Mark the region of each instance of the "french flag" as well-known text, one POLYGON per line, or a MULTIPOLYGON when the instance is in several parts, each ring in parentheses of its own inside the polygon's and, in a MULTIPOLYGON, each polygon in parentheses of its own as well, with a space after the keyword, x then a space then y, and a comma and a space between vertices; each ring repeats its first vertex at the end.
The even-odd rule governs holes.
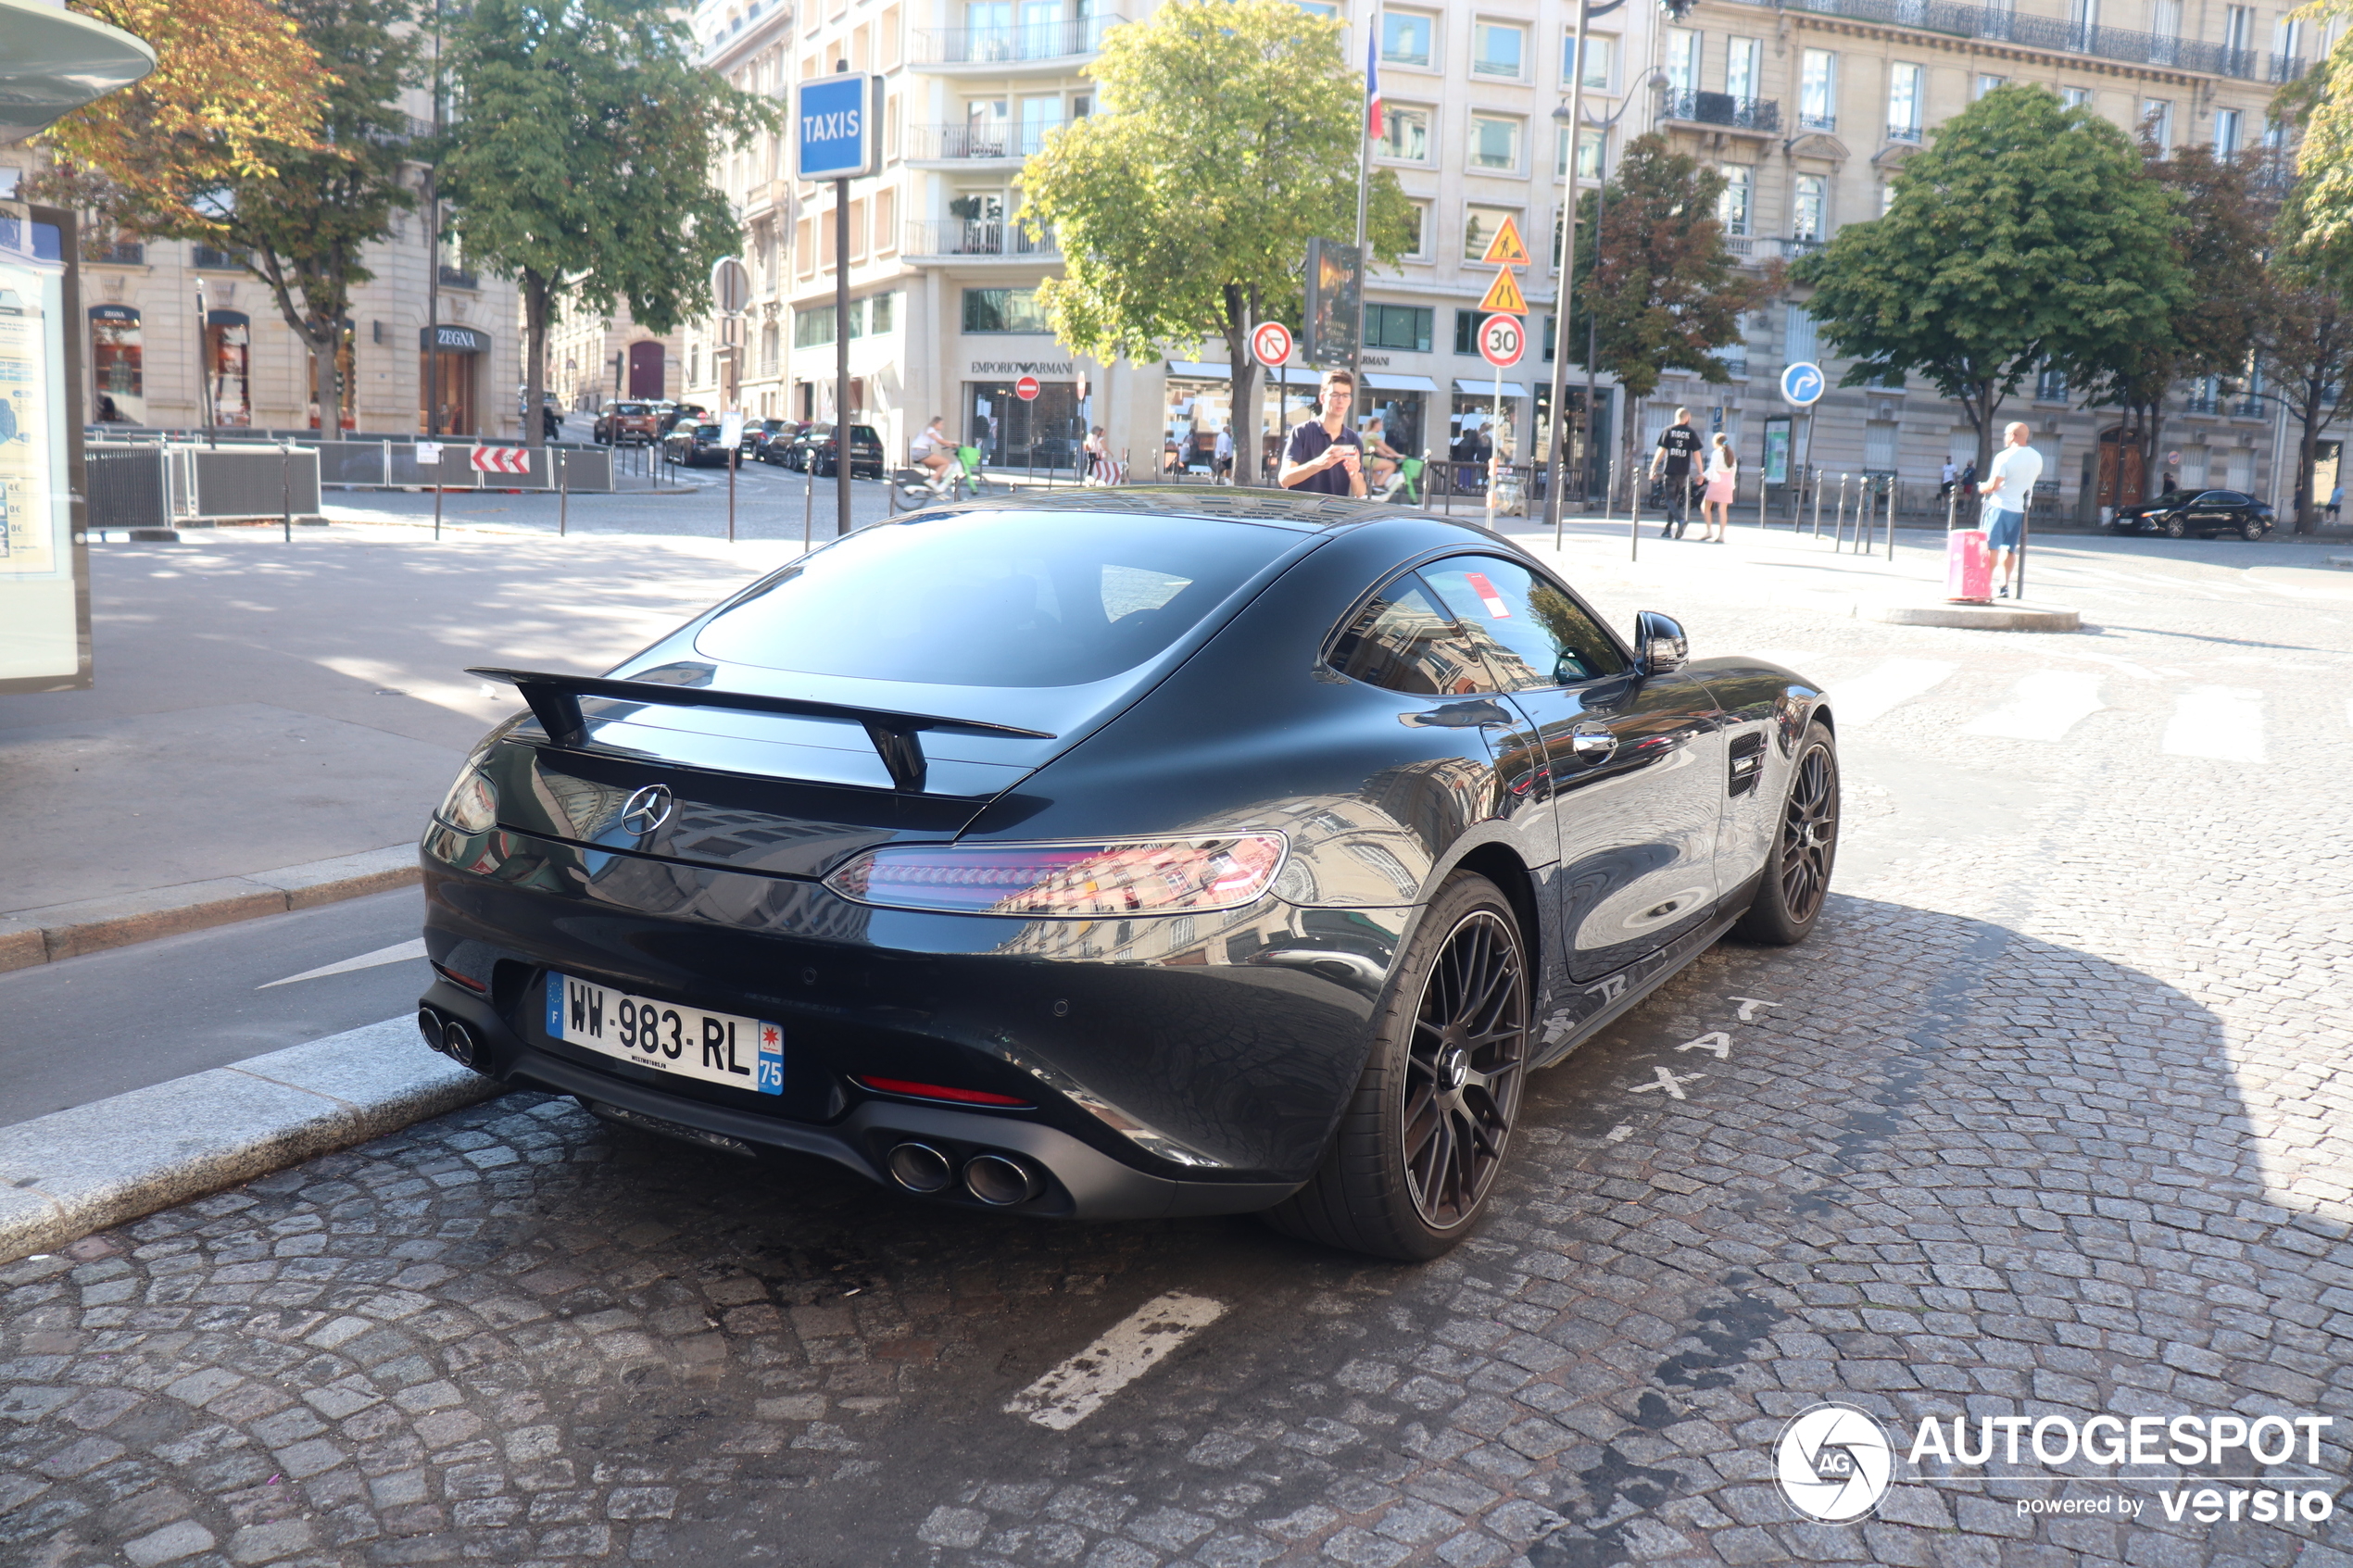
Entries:
POLYGON ((1366 133, 1370 138, 1378 139, 1383 135, 1383 104, 1378 78, 1378 38, 1368 31, 1366 80, 1367 105, 1366 109, 1366 133))

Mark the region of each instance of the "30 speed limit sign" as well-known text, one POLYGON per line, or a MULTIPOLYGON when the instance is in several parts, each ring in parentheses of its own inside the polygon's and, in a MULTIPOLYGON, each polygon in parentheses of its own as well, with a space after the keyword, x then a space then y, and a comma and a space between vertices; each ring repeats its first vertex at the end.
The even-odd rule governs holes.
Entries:
POLYGON ((1478 333, 1478 345, 1481 355, 1490 363, 1499 369, 1508 368, 1517 363, 1524 355, 1527 332, 1520 319, 1509 315, 1498 314, 1487 317, 1481 323, 1478 333))

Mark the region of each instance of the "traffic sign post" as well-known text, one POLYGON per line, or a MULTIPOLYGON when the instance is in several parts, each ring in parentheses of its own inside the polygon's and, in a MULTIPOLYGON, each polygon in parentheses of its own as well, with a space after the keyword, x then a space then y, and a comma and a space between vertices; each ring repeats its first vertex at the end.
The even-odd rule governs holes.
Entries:
POLYGON ((832 182, 835 188, 836 260, 836 410, 837 537, 851 532, 851 480, 854 468, 850 399, 849 269, 850 265, 849 181, 881 172, 885 79, 877 74, 853 75, 843 59, 832 77, 807 81, 799 87, 795 117, 795 171, 801 180, 832 182))
MULTIPOLYGON (((1827 378, 1818 365, 1809 361, 1796 361, 1786 366, 1780 378, 1779 390, 1783 400, 1793 408, 1805 410, 1806 419, 1804 462, 1810 461, 1811 409, 1827 391, 1827 378)), ((1763 524, 1763 505, 1760 494, 1760 528, 1763 524)), ((1818 480, 1815 480, 1818 495, 1818 480)))
MULTIPOLYGON (((1518 363, 1526 349, 1525 324, 1515 315, 1492 314, 1482 321, 1478 333, 1480 355, 1495 369, 1493 401, 1491 412, 1491 435, 1500 428, 1502 371, 1518 363)), ((1501 441, 1492 442, 1485 508, 1491 515, 1499 507, 1504 451, 1501 441)), ((1507 270, 1498 274, 1498 283, 1511 281, 1512 273, 1507 270)))
POLYGON ((1024 401, 1033 401, 1039 395, 1040 384, 1034 376, 1025 375, 1016 382, 1014 390, 1016 397, 1024 401))
POLYGON ((1277 370, 1277 435, 1279 444, 1283 434, 1281 421, 1288 412, 1287 362, 1295 346, 1289 328, 1279 321, 1267 321, 1257 324, 1249 337, 1252 356, 1261 364, 1277 370))

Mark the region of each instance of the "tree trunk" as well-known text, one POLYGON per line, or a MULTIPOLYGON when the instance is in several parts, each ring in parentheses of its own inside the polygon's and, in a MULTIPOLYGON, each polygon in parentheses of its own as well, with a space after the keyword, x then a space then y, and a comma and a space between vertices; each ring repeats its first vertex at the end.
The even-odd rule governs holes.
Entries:
POLYGON ((522 437, 527 448, 544 447, 542 410, 546 385, 546 356, 548 309, 551 293, 551 280, 527 268, 522 273, 525 311, 526 383, 522 437))
POLYGON ((2294 533, 2299 536, 2317 533, 2319 511, 2312 492, 2320 429, 2323 421, 2324 386, 2316 383, 2308 387, 2308 398, 2300 413, 2300 430, 2295 497, 2296 514, 2294 533))
POLYGON ((1249 353, 1248 336, 1252 326, 1245 292, 1240 284, 1227 283, 1223 290, 1226 307, 1225 333, 1228 349, 1231 405, 1227 425, 1235 454, 1232 479, 1236 484, 1253 483, 1263 454, 1256 391, 1256 367, 1249 353))
POLYGON ((340 327, 338 323, 324 323, 314 320, 307 323, 309 329, 304 335, 311 352, 321 441, 341 439, 340 417, 342 403, 339 367, 340 327))

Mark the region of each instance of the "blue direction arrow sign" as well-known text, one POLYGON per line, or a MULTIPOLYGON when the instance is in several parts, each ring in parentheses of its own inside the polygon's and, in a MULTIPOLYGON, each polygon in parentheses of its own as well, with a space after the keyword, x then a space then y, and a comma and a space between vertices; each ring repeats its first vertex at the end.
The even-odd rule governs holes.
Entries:
POLYGON ((1802 361, 1787 365, 1780 378, 1780 390, 1784 400, 1794 407, 1803 408, 1809 407, 1819 399, 1826 390, 1826 380, 1820 368, 1814 363, 1802 361))
POLYGON ((871 176, 880 172, 884 84, 882 76, 843 73, 805 82, 799 89, 795 116, 796 174, 804 180, 839 180, 871 176))

